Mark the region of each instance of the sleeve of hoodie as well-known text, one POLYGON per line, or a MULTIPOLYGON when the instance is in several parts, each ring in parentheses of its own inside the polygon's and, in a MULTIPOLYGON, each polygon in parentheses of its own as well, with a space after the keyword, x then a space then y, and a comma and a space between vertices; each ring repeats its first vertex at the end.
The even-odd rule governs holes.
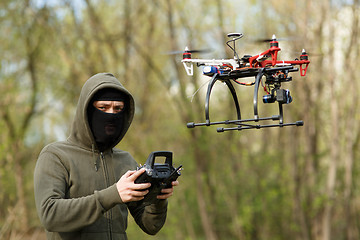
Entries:
POLYGON ((66 198, 68 185, 68 172, 63 164, 55 154, 48 152, 44 152, 39 156, 34 173, 34 181, 35 201, 38 214, 41 221, 44 226, 48 231, 57 232, 66 232, 75 231, 83 227, 93 223, 105 212, 113 207, 117 204, 122 202, 115 185, 109 187, 100 191, 96 191, 92 194, 84 197, 68 199, 66 198))
POLYGON ((166 200, 159 200, 156 204, 152 204, 145 207, 138 207, 134 206, 129 208, 131 215, 134 217, 135 221, 143 231, 147 233, 147 234, 154 235, 162 228, 165 223, 167 214, 167 207, 168 201, 166 200))

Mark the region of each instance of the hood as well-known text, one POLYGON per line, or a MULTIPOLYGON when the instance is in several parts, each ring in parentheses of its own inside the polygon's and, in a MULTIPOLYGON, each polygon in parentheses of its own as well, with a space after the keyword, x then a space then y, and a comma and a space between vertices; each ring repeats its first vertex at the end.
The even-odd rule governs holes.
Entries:
POLYGON ((135 110, 135 105, 134 100, 132 96, 123 86, 118 79, 114 77, 111 73, 98 73, 87 80, 82 88, 77 106, 73 123, 71 129, 70 135, 68 139, 71 143, 78 145, 83 148, 90 149, 94 146, 97 147, 92 133, 89 124, 87 116, 87 107, 95 93, 104 88, 113 88, 120 91, 124 93, 128 98, 127 104, 125 112, 125 119, 123 125, 123 129, 117 140, 112 147, 116 146, 122 139, 124 137, 132 122, 135 110))

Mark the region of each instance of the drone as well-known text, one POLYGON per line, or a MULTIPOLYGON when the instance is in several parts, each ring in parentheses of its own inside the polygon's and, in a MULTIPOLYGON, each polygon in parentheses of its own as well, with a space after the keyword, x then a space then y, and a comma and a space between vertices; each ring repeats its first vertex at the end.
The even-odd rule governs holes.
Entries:
POLYGON ((291 103, 293 100, 289 90, 281 88, 281 84, 292 81, 292 78, 289 74, 300 70, 300 74, 303 78, 306 75, 308 66, 310 62, 308 55, 304 48, 299 58, 292 60, 278 60, 278 53, 281 49, 275 35, 269 40, 270 46, 267 50, 255 56, 245 55, 240 59, 235 47, 235 42, 244 36, 242 33, 229 33, 227 36, 231 39, 226 42, 227 46, 232 50, 234 55, 233 59, 196 59, 192 58, 192 54, 198 50, 189 50, 187 46, 183 53, 182 63, 188 76, 192 76, 194 72, 192 66, 203 67, 203 75, 211 78, 207 90, 205 102, 205 122, 199 123, 191 122, 187 123, 187 128, 192 128, 200 126, 223 125, 232 125, 229 127, 223 127, 217 128, 217 132, 222 132, 234 130, 257 129, 273 127, 300 126, 304 124, 302 120, 289 123, 284 123, 283 110, 283 105, 291 103), (226 84, 232 96, 236 109, 237 119, 210 122, 210 96, 214 85, 218 80, 226 84), (240 107, 235 89, 232 82, 244 86, 254 86, 253 105, 254 117, 249 119, 241 119, 240 107), (266 93, 263 97, 263 104, 278 102, 278 114, 267 117, 260 117, 258 109, 258 95, 260 84, 266 93), (243 82, 238 79, 255 77, 254 82, 243 82), (273 120, 274 124, 263 124, 263 121, 273 120))

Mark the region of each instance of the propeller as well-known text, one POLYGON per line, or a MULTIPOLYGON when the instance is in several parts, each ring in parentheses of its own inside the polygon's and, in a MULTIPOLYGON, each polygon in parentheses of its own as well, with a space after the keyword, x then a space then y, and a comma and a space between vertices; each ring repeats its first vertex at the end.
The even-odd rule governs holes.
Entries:
POLYGON ((298 39, 295 37, 278 38, 274 35, 272 37, 273 38, 259 38, 254 40, 255 43, 267 43, 275 40, 276 41, 293 41, 298 39))
POLYGON ((304 54, 304 51, 305 50, 305 54, 309 56, 310 57, 314 57, 323 56, 324 54, 322 53, 310 51, 307 50, 309 49, 302 49, 302 51, 296 51, 282 50, 282 52, 293 54, 304 54))
POLYGON ((199 49, 189 50, 187 46, 185 49, 186 50, 178 51, 170 51, 165 54, 169 55, 173 55, 182 54, 186 52, 189 53, 208 53, 213 51, 210 49, 199 49))

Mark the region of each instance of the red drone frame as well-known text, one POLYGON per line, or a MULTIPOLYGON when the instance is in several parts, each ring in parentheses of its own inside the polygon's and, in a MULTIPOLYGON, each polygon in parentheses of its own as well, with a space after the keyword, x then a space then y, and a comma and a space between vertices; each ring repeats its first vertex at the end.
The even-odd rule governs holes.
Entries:
POLYGON ((279 43, 276 39, 275 35, 273 35, 273 37, 271 41, 270 42, 270 48, 264 52, 258 55, 250 57, 249 60, 249 67, 252 68, 263 68, 271 66, 274 67, 274 66, 291 65, 299 65, 300 67, 300 74, 301 76, 305 76, 307 71, 307 68, 310 62, 308 59, 308 55, 307 55, 305 50, 303 49, 301 56, 300 54, 300 59, 290 60, 292 61, 277 60, 277 56, 279 51, 281 50, 279 47, 279 43), (271 60, 258 61, 260 60, 258 59, 262 59, 264 55, 265 57, 270 55, 271 56, 271 60))

